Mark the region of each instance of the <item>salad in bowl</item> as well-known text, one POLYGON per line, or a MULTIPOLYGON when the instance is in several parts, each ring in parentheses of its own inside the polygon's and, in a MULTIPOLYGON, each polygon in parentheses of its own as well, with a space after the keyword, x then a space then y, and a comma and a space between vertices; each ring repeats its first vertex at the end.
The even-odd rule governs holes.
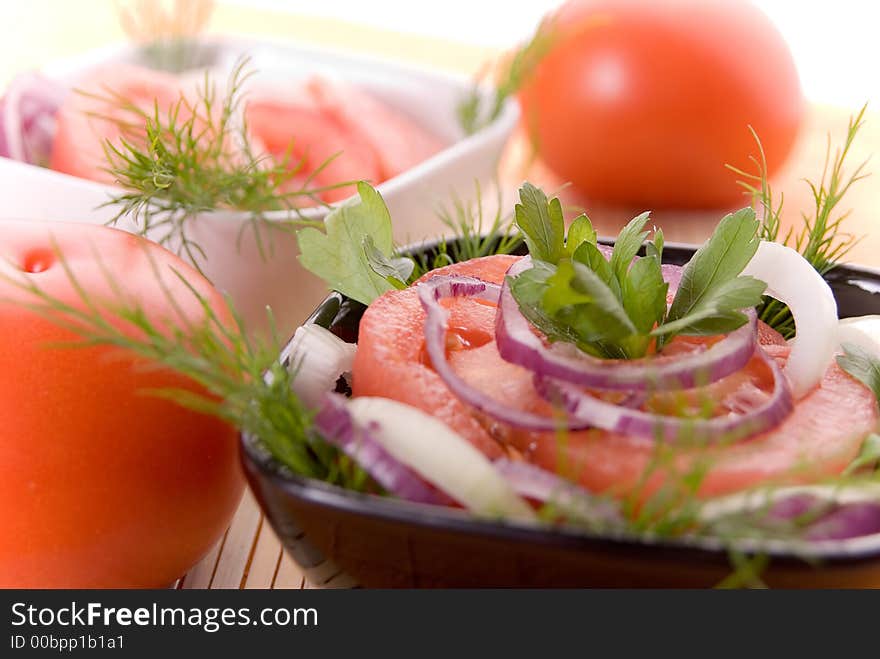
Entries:
POLYGON ((146 326, 135 339, 80 315, 78 331, 91 341, 127 346, 195 377, 211 394, 210 401, 183 400, 223 416, 241 428, 245 471, 274 528, 294 555, 324 567, 326 581, 344 572, 365 585, 763 585, 878 585, 880 574, 880 483, 877 479, 880 367, 875 296, 880 276, 868 270, 836 266, 847 242, 830 219, 843 179, 836 175, 802 234, 778 242, 778 214, 765 179, 755 190, 762 218, 750 206, 725 215, 702 246, 667 245, 647 212, 631 220, 613 240, 600 240, 585 213, 566 222, 561 202, 524 182, 509 226, 499 214, 488 231, 463 221, 459 237, 405 250, 394 247, 391 215, 377 189, 359 182, 358 195, 328 214, 323 226, 299 231, 300 263, 335 290, 278 355, 276 347, 255 341, 208 310, 205 327, 172 327, 174 341, 157 341, 169 328, 146 326))

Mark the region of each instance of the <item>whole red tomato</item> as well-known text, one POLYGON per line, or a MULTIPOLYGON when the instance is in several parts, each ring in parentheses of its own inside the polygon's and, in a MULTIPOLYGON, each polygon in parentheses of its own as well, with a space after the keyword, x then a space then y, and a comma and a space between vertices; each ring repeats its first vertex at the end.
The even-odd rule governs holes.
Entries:
POLYGON ((724 207, 742 199, 735 175, 724 167, 729 163, 753 171, 747 157, 757 151, 748 126, 754 127, 764 145, 769 173, 775 172, 790 151, 803 116, 803 100, 793 58, 780 34, 760 10, 746 2, 693 0, 585 0, 566 3, 549 22, 546 53, 520 93, 526 124, 546 165, 591 199, 617 204, 681 208, 724 207))
MULTIPOLYGON (((73 333, 21 306, 35 300, 10 282, 10 278, 28 278, 53 297, 80 308, 85 306, 59 260, 59 252, 91 300, 118 300, 114 285, 142 307, 153 323, 180 322, 157 279, 157 272, 187 319, 196 323, 204 311, 171 270, 176 269, 222 315, 227 314, 221 296, 200 275, 166 250, 135 236, 109 228, 67 223, 0 222, 0 513, 0 587, 160 587, 172 583, 206 554, 228 525, 243 491, 235 431, 226 424, 147 393, 151 389, 200 389, 188 379, 117 348, 58 346, 80 339, 73 333)), ((107 316, 122 329, 125 322, 107 316)))

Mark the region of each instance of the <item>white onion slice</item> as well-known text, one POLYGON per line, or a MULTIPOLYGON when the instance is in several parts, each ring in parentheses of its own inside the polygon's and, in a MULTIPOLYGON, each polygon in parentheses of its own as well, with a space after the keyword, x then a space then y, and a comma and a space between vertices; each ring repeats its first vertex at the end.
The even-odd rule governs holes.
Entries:
POLYGON ((400 498, 411 501, 430 504, 449 505, 452 501, 433 489, 412 470, 402 464, 385 450, 373 437, 377 430, 372 423, 365 426, 355 423, 348 405, 348 399, 340 394, 325 394, 322 405, 314 420, 315 426, 325 440, 339 448, 348 455, 382 487, 400 498))
POLYGON ((530 463, 500 458, 494 462, 494 466, 511 485, 518 494, 542 503, 556 506, 563 515, 572 519, 591 524, 608 525, 618 523, 623 519, 620 506, 617 502, 591 493, 573 482, 530 463))
POLYGON ((869 315, 865 316, 848 318, 840 320, 837 329, 837 347, 841 349, 844 343, 854 344, 880 357, 880 315, 869 315))
POLYGON ((289 358, 289 366, 295 373, 292 386, 293 390, 308 407, 317 408, 327 393, 334 391, 339 377, 351 372, 357 346, 347 343, 325 328, 312 322, 297 328, 293 338, 280 356, 283 361, 289 358))
POLYGON ((790 381, 794 396, 799 399, 818 384, 832 361, 837 343, 837 305, 830 287, 820 274, 796 250, 775 242, 762 241, 755 255, 742 273, 767 282, 768 287, 765 293, 788 305, 795 323, 797 335, 784 370, 790 381))
POLYGON ((473 512, 484 516, 519 519, 534 519, 534 513, 531 507, 517 494, 486 457, 468 442, 436 418, 415 408, 393 400, 375 397, 357 397, 349 401, 348 408, 355 422, 362 427, 371 427, 371 436, 393 457, 419 474, 426 480, 473 512))

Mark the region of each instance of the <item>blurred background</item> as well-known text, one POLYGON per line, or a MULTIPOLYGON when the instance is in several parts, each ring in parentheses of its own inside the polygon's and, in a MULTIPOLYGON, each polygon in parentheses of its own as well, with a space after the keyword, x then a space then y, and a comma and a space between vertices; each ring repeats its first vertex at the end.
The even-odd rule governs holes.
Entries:
MULTIPOLYGON (((468 72, 485 58, 530 36, 541 17, 561 4, 561 0, 533 0, 518 3, 501 0, 447 0, 441 3, 419 3, 396 0, 321 0, 220 0, 211 20, 212 31, 290 36, 423 61, 468 72), (400 35, 400 39, 387 44, 379 35, 390 32, 400 35)), ((880 99, 880 78, 874 65, 880 60, 880 41, 876 34, 880 11, 876 2, 861 0, 836 0, 832 2, 800 2, 789 0, 754 0, 779 29, 794 55, 806 96, 813 102, 854 106, 880 99)), ((7 54, 0 63, 0 84, 5 84, 16 70, 37 66, 55 58, 119 40, 124 36, 116 18, 117 0, 29 0, 0 0, 4 17, 3 51, 7 54)))
MULTIPOLYGON (((225 0, 216 3, 205 30, 209 33, 257 35, 315 43, 333 48, 367 53, 472 76, 511 49, 529 38, 543 15, 561 5, 559 0, 532 0, 520 4, 496 0, 446 0, 441 3, 341 0, 225 0)), ((848 159, 854 167, 880 148, 880 129, 874 110, 880 106, 880 78, 874 64, 880 60, 880 41, 876 37, 878 3, 841 0, 832 3, 755 0, 752 4, 765 14, 782 36, 793 58, 806 102, 796 141, 788 156, 772 175, 776 190, 785 193, 788 223, 800 222, 800 212, 812 206, 810 191, 800 179, 819 178, 830 132, 835 146, 845 137, 848 118, 868 102, 867 121, 848 159)), ((138 5, 138 0, 28 0, 3 0, 3 57, 0 61, 0 85, 5 85, 17 72, 128 38, 118 19, 118 7, 138 5)), ((876 176, 854 186, 843 206, 855 209, 846 226, 853 233, 866 236, 850 254, 853 261, 880 262, 880 233, 873 230, 880 203, 876 176)), ((521 135, 510 146, 501 167, 508 186, 527 177, 546 186, 559 186, 572 178, 556 169, 555 173, 530 158, 521 135)), ((718 212, 661 210, 654 215, 672 240, 700 241, 719 217, 718 212)), ((646 207, 641 198, 629 204, 595 198, 572 189, 564 194, 572 205, 588 205, 600 229, 611 234, 633 212, 646 207)), ((725 44, 734 59, 753 45, 746 39, 725 44)), ((704 34, 705 39, 724 41, 725 35, 704 34)), ((651 208, 671 205, 649 203, 651 208)))

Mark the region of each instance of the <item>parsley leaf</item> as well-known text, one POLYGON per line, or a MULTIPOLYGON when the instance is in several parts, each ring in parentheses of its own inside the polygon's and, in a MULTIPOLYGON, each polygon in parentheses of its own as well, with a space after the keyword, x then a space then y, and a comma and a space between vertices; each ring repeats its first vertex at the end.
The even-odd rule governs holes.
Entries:
POLYGON ((746 323, 748 317, 738 310, 759 305, 763 293, 766 288, 766 283, 749 276, 740 276, 717 284, 707 295, 701 297, 685 316, 676 320, 668 320, 651 333, 655 336, 663 336, 668 338, 673 334, 708 335, 730 332, 746 323))
POLYGON ((611 258, 611 266, 619 282, 623 282, 630 266, 637 253, 647 237, 649 232, 642 229, 649 219, 649 212, 644 212, 630 221, 621 231, 616 239, 611 258))
POLYGON ((855 344, 845 342, 842 346, 845 354, 837 356, 837 364, 846 372, 860 381, 869 388, 880 403, 880 359, 867 350, 855 344))
POLYGON ((523 314, 531 323, 539 329, 552 341, 561 340, 579 344, 579 339, 572 329, 556 321, 546 314, 542 306, 542 300, 547 290, 549 278, 555 273, 556 269, 548 264, 540 261, 535 261, 532 268, 509 280, 511 291, 523 314))
POLYGON ((366 235, 363 239, 363 248, 370 267, 373 271, 386 279, 394 288, 401 290, 407 287, 406 282, 413 272, 415 265, 414 260, 404 257, 390 258, 381 252, 375 245, 371 235, 366 235))
POLYGON ((296 232, 300 251, 299 260, 305 268, 325 281, 332 288, 357 301, 368 304, 381 294, 394 288, 384 275, 374 270, 365 249, 364 237, 369 235, 374 264, 378 255, 389 259, 393 251, 392 228, 390 214, 380 194, 366 182, 357 183, 359 196, 330 212, 325 219, 325 232, 310 227, 296 232))
POLYGON ((748 208, 730 214, 722 220, 712 237, 699 249, 682 273, 682 280, 672 305, 667 309, 668 285, 663 277, 661 263, 664 246, 663 232, 655 229, 653 239, 646 244, 651 231, 645 229, 650 215, 646 212, 635 217, 620 231, 609 259, 599 248, 595 230, 586 214, 574 219, 566 237, 559 199, 548 200, 544 193, 526 182, 520 191, 521 202, 516 209, 517 224, 530 250, 534 268, 510 280, 511 290, 524 315, 552 341, 570 341, 586 352, 606 357, 637 358, 645 355, 655 342, 658 350, 677 334, 707 335, 731 332, 748 321, 742 310, 759 304, 767 284, 740 274, 756 252, 759 242, 754 211, 748 208), (639 250, 644 246, 646 256, 636 259, 639 250))
POLYGON ((656 228, 654 235, 654 240, 646 244, 646 255, 650 257, 656 257, 658 261, 662 261, 662 254, 664 246, 664 236, 662 229, 656 228))
POLYGON ((515 207, 515 222, 521 232, 533 259, 556 264, 564 253, 564 222, 561 204, 558 198, 549 201, 543 191, 526 181, 519 190, 520 202, 515 207))
POLYGON ((565 253, 570 256, 574 254, 583 244, 590 244, 595 247, 597 243, 597 234, 590 220, 586 214, 582 214, 574 219, 570 225, 565 243, 565 253))
POLYGON ((585 265, 595 272, 615 293, 618 298, 621 298, 620 285, 612 270, 609 262, 598 248, 596 244, 590 243, 582 243, 574 253, 573 259, 585 265))
POLYGON ((638 331, 642 334, 647 334, 651 332, 655 324, 661 323, 666 312, 666 299, 668 284, 664 281, 658 257, 645 257, 634 262, 621 286, 621 295, 624 307, 638 331))
POLYGON ((738 276, 754 255, 760 242, 758 234, 759 223, 752 208, 744 208, 724 217, 709 240, 696 252, 683 271, 680 284, 663 326, 656 329, 653 334, 663 337, 660 344, 679 333, 701 334, 729 332, 744 324, 748 318, 738 310, 759 304, 766 285, 755 278, 738 276))
POLYGON ((547 280, 549 287, 542 300, 544 309, 551 317, 558 315, 559 311, 566 307, 574 307, 575 314, 571 319, 572 327, 582 340, 589 343, 594 343, 606 341, 615 342, 635 333, 636 329, 620 301, 608 285, 593 271, 579 262, 566 260, 560 263, 555 274, 547 280))

